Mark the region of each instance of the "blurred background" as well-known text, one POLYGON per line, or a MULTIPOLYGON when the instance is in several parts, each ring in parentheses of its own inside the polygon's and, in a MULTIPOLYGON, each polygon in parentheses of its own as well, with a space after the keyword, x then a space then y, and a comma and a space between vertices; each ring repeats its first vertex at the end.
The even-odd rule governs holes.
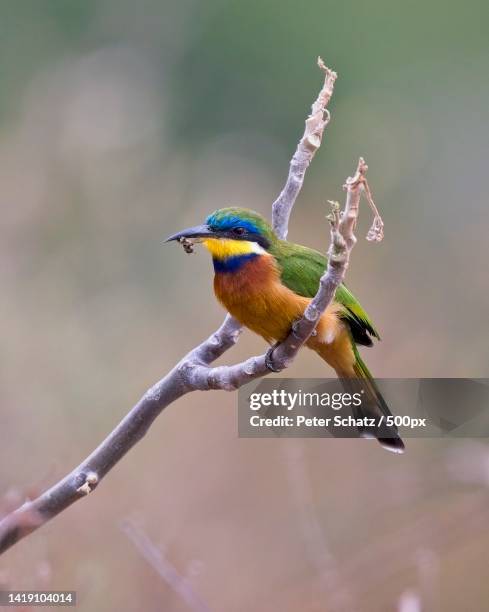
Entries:
MULTIPOLYGON (((347 282, 379 327, 384 341, 363 353, 374 374, 385 377, 484 377, 489 375, 487 239, 488 69, 487 2, 430 2, 234 1, 25 0, 0 3, 0 334, 0 490, 3 512, 55 482, 93 449, 146 390, 189 349, 215 329, 224 314, 213 298, 211 261, 202 250, 189 257, 175 245, 162 245, 165 235, 202 221, 211 210, 231 204, 253 208, 266 215, 282 186, 306 116, 323 80, 315 61, 319 54, 339 74, 323 144, 309 171, 291 221, 289 238, 323 250, 327 249, 326 199, 342 199, 341 186, 362 154, 368 160, 370 185, 385 222, 386 238, 380 245, 364 241, 371 215, 364 209, 347 282)), ((93 497, 81 501, 0 558, 1 588, 77 589, 80 611, 189 610, 280 612, 484 611, 489 597, 487 567, 489 540, 489 449, 484 441, 410 440, 405 456, 391 456, 374 443, 350 440, 253 440, 236 438, 236 395, 212 392, 190 394, 164 411, 145 439, 112 471, 93 497), (121 527, 128 520, 145 534, 199 600, 189 606, 173 582, 159 577, 121 527)), ((287 373, 297 378, 331 375, 314 355, 305 351, 287 373)), ((263 351, 263 341, 246 333, 227 361, 263 351)))

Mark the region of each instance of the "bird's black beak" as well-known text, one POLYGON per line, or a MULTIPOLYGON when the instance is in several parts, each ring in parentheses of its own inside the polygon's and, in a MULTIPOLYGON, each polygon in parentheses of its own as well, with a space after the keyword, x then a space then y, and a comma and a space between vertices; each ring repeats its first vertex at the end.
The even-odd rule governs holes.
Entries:
POLYGON ((164 241, 166 242, 184 239, 185 238, 190 239, 209 238, 215 236, 215 233, 211 230, 209 226, 205 225, 201 225, 199 226, 191 227, 171 235, 164 241))

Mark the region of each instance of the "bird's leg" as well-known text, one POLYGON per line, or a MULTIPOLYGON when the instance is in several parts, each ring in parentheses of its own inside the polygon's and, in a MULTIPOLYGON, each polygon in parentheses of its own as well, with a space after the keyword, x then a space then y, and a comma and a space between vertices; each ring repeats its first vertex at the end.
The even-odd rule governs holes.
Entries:
MULTIPOLYGON (((282 342, 278 341, 273 343, 267 351, 265 357, 265 365, 271 372, 278 373, 282 371, 282 369, 278 369, 274 366, 273 359, 273 352, 275 348, 282 342)), ((298 332, 299 332, 298 326, 299 326, 301 319, 299 318, 292 323, 291 330, 292 335, 301 341, 301 337, 298 332)), ((318 330, 314 329, 310 336, 316 336, 318 330)))
POLYGON ((273 360, 273 352, 275 349, 280 343, 281 342, 274 342, 267 351, 265 355, 265 364, 268 370, 269 370, 274 373, 278 373, 281 372, 281 369, 277 369, 274 365, 273 360))

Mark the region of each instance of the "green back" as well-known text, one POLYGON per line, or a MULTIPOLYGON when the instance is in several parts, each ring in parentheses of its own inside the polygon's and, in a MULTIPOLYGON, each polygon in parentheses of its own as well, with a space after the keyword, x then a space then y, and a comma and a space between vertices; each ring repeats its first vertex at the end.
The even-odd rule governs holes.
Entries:
MULTIPOLYGON (((285 241, 277 241, 269 250, 275 257, 281 269, 281 279, 284 285, 299 295, 312 298, 317 293, 320 279, 327 267, 327 258, 316 250, 285 241)), ((354 340, 360 344, 372 345, 371 336, 380 339, 379 335, 368 315, 350 291, 343 284, 338 287, 334 299, 343 306, 345 320, 349 323, 354 340)))

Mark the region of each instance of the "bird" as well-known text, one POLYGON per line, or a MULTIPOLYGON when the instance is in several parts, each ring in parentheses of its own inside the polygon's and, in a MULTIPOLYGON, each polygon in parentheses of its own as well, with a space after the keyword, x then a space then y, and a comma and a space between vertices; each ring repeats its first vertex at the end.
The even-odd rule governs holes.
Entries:
MULTIPOLYGON (((278 238, 271 225, 261 214, 249 209, 237 207, 227 207, 216 210, 208 216, 203 224, 180 231, 168 237, 165 242, 180 241, 187 252, 192 252, 194 243, 202 243, 211 254, 214 270, 214 291, 217 299, 238 322, 263 338, 272 345, 284 340, 318 290, 320 279, 327 267, 327 257, 316 250, 278 238)), ((346 388, 360 388, 366 399, 356 410, 359 417, 375 418, 375 422, 392 415, 371 374, 359 353, 358 346, 372 346, 374 340, 380 340, 380 336, 369 316, 348 288, 342 283, 337 289, 333 300, 319 319, 315 333, 306 341, 306 346, 314 351, 334 369, 346 388)), ((375 438, 388 450, 398 453, 404 452, 405 446, 394 425, 379 432, 377 427, 360 427, 359 432, 362 437, 375 438)))

